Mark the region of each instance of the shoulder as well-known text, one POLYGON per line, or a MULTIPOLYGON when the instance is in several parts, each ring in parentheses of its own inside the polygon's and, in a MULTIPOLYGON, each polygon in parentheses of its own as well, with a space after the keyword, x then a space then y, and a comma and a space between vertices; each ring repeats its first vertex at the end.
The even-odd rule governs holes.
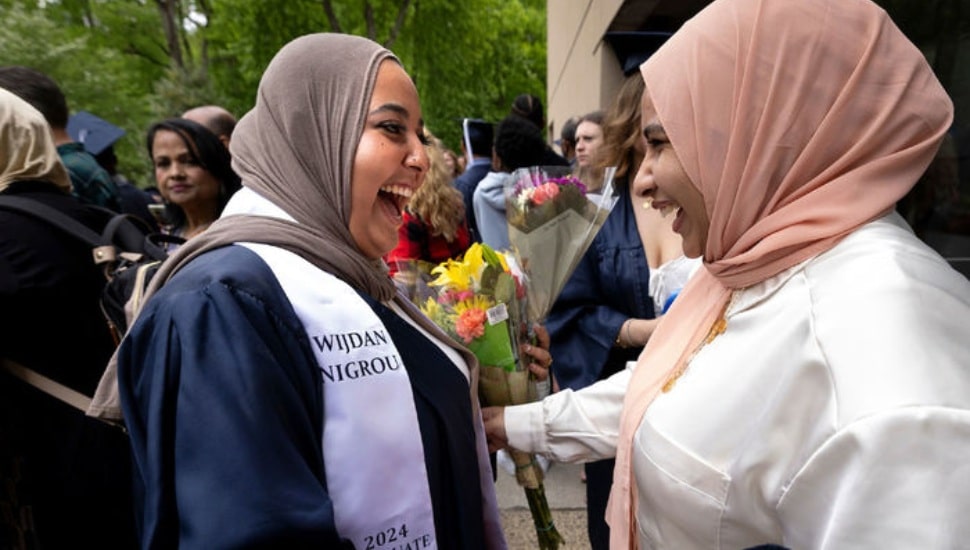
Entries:
POLYGON ((474 164, 469 167, 461 174, 454 179, 455 186, 462 187, 473 185, 480 181, 488 171, 488 166, 474 164))
POLYGON ((201 309, 203 303, 237 302, 240 307, 256 307, 272 312, 292 323, 295 316, 287 298, 272 270, 258 255, 242 246, 231 245, 206 252, 191 261, 174 275, 146 304, 145 314, 167 310, 169 314, 177 316, 186 312, 191 314, 201 309))
POLYGON ((479 183, 475 190, 474 196, 477 200, 480 196, 484 199, 490 199, 503 194, 503 184, 507 174, 503 172, 489 172, 479 183))
POLYGON ((966 338, 966 327, 970 326, 970 283, 920 240, 894 215, 866 225, 852 233, 830 250, 806 262, 797 276, 804 286, 809 325, 815 344, 827 363, 839 408, 839 423, 844 424, 877 411, 916 405, 943 405, 970 408, 970 376, 965 368, 970 362, 970 338, 966 338))
MULTIPOLYGON (((73 272, 90 265, 93 270, 95 266, 91 260, 91 246, 80 237, 73 236, 56 227, 53 223, 21 212, 0 208, 0 251, 6 260, 21 264, 26 264, 35 261, 45 265, 54 265, 61 264, 70 265, 73 272)), ((80 223, 97 233, 102 231, 109 218, 109 214, 105 211, 83 204, 75 197, 56 191, 39 190, 20 193, 8 193, 13 196, 22 196, 51 208, 80 223)))

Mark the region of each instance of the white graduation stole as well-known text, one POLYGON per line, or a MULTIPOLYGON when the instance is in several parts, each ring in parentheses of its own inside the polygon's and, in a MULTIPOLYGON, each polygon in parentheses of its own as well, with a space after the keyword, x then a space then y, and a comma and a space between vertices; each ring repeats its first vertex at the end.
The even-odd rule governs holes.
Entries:
POLYGON ((421 436, 410 382, 402 361, 385 327, 371 307, 350 286, 289 251, 264 244, 240 243, 261 257, 273 271, 306 331, 322 373, 324 402, 323 451, 329 494, 333 502, 337 532, 361 550, 436 548, 434 520, 421 436))

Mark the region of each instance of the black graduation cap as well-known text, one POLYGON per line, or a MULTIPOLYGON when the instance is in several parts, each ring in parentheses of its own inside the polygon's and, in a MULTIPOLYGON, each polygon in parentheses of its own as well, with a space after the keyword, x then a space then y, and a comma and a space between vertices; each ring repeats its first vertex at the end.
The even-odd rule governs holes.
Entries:
POLYGON ((490 156, 493 139, 493 128, 492 124, 480 119, 464 118, 462 122, 463 138, 470 163, 472 154, 479 155, 490 156))
POLYGON ((73 140, 84 145, 87 152, 96 156, 112 145, 126 133, 126 131, 86 111, 79 111, 68 118, 67 131, 73 140))
POLYGON ((604 37, 613 50, 626 77, 638 70, 639 66, 651 56, 672 34, 671 32, 651 31, 626 31, 624 32, 607 32, 604 37))

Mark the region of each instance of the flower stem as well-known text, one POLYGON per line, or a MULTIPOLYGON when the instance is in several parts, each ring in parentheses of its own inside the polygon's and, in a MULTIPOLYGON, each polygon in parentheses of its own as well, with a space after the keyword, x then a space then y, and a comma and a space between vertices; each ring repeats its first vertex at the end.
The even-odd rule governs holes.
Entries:
POLYGON ((544 490, 544 486, 540 483, 537 489, 525 489, 526 496, 535 527, 540 550, 557 550, 559 546, 566 543, 556 528, 552 518, 544 490))

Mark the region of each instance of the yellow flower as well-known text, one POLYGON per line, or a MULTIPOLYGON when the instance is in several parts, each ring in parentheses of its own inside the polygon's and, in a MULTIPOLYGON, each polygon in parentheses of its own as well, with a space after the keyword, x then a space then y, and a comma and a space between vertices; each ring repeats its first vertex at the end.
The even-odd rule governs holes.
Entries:
POLYGON ((443 308, 440 305, 433 297, 429 297, 426 301, 420 308, 423 313, 431 319, 435 319, 444 314, 443 308))
POLYGON ((477 295, 468 299, 459 301, 454 308, 456 313, 460 315, 468 310, 474 309, 483 311, 486 311, 494 305, 491 299, 485 296, 477 295))
POLYGON ((446 286, 458 291, 473 289, 480 277, 485 264, 480 243, 474 243, 465 253, 462 260, 448 260, 432 269, 431 274, 438 277, 428 284, 434 286, 446 286))

